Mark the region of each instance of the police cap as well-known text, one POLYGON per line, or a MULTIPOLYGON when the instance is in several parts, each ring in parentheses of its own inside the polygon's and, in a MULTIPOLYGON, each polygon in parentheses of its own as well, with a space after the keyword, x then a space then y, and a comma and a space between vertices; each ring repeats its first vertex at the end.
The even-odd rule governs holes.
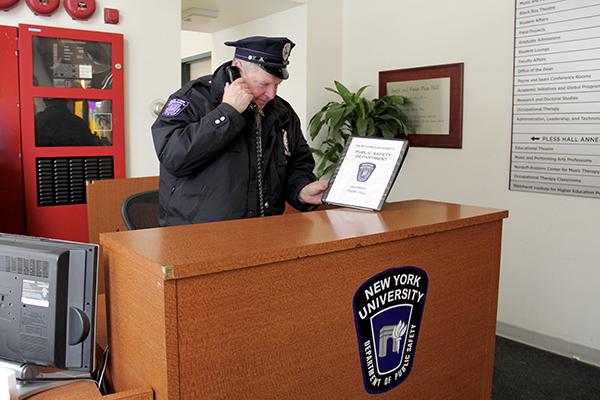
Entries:
POLYGON ((228 41, 224 43, 225 45, 235 47, 235 58, 257 64, 263 69, 269 73, 281 79, 287 79, 289 75, 286 68, 289 63, 288 58, 292 48, 296 45, 286 37, 275 37, 253 36, 235 41, 228 41))

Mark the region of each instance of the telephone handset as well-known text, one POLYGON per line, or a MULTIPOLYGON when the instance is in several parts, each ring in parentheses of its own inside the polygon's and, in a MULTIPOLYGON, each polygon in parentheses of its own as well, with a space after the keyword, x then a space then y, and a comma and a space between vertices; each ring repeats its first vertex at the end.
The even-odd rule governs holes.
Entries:
POLYGON ((232 83, 237 79, 241 77, 241 75, 238 67, 234 66, 230 66, 226 68, 227 76, 228 74, 229 83, 232 83))
MULTIPOLYGON (((231 66, 226 67, 226 72, 228 76, 229 83, 232 83, 237 79, 241 77, 241 74, 239 68, 235 66, 231 65, 231 66)), ((249 106, 253 108, 255 107, 255 105, 254 101, 252 101, 249 106)))

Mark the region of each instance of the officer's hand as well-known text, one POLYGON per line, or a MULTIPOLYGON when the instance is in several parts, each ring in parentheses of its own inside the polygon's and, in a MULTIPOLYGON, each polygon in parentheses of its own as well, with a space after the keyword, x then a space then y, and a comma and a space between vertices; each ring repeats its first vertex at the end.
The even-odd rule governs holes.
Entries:
POLYGON ((325 180, 321 181, 315 181, 303 187, 300 192, 298 198, 304 203, 309 204, 318 205, 322 203, 322 198, 324 191, 328 188, 329 184, 329 180, 325 180))
POLYGON ((240 113, 244 112, 249 105, 253 99, 252 93, 247 85, 241 77, 230 83, 226 83, 223 96, 222 102, 230 105, 236 109, 240 113))

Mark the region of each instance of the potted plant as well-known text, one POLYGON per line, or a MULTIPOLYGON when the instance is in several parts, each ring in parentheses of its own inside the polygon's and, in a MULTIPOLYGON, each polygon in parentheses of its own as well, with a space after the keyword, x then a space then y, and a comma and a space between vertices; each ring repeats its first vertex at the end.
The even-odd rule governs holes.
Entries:
POLYGON ((311 151, 320 158, 315 172, 319 178, 328 174, 333 170, 349 137, 354 136, 368 136, 388 138, 405 137, 407 130, 407 120, 400 107, 405 101, 404 97, 397 95, 388 95, 370 100, 366 99, 361 93, 369 86, 364 86, 354 93, 350 91, 338 81, 334 81, 336 89, 330 88, 326 89, 340 96, 341 102, 332 101, 328 103, 312 117, 309 123, 309 129, 310 139, 315 140, 323 131, 323 138, 319 148, 311 148, 311 151))

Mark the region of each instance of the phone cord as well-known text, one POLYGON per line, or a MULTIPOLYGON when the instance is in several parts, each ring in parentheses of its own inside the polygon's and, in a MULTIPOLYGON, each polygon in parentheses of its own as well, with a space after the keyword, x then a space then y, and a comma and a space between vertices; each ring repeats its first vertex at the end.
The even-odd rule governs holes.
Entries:
POLYGON ((262 118, 259 110, 257 109, 255 112, 255 120, 256 148, 257 170, 257 179, 258 183, 257 187, 258 191, 259 217, 264 217, 265 213, 264 199, 263 188, 263 175, 262 160, 263 156, 262 145, 262 118))

